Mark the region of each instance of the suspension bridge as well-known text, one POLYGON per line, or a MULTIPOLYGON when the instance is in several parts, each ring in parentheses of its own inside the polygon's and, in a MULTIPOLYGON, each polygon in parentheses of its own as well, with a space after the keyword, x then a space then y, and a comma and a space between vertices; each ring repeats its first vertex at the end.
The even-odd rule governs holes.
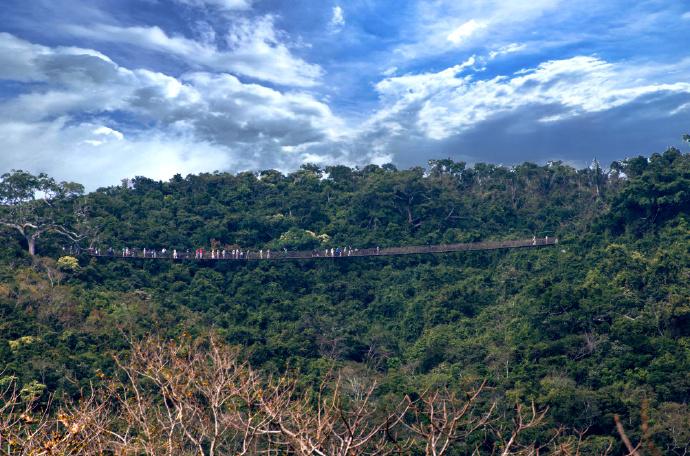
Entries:
POLYGON ((340 248, 318 249, 301 251, 258 249, 243 249, 239 248, 206 250, 198 249, 194 252, 187 250, 124 249, 118 250, 92 248, 81 252, 91 256, 98 257, 124 259, 168 260, 179 261, 185 260, 200 261, 263 261, 317 259, 337 259, 357 257, 392 256, 427 254, 438 254, 456 252, 527 248, 535 248, 558 245, 558 238, 553 237, 535 238, 530 239, 444 244, 417 246, 383 247, 365 248, 361 249, 348 247, 340 248))

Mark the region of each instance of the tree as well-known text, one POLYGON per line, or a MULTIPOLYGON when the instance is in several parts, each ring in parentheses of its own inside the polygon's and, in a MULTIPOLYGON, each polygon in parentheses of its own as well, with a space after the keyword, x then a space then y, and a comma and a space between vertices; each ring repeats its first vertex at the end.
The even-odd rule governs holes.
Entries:
POLYGON ((65 399, 61 404, 49 397, 44 407, 36 399, 44 392, 24 394, 13 377, 3 382, 0 376, 0 454, 118 454, 214 456, 220 454, 248 455, 357 456, 417 454, 436 456, 455 454, 462 448, 474 448, 473 454, 497 454, 490 434, 496 434, 502 455, 535 454, 538 447, 534 442, 522 443, 519 438, 524 431, 540 426, 545 414, 533 406, 531 416, 518 405, 515 421, 499 427, 493 418, 496 402, 480 403, 486 383, 473 390, 457 395, 446 388, 403 396, 380 396, 375 379, 325 374, 317 391, 304 387, 305 378, 288 371, 280 376, 267 376, 255 370, 244 360, 238 348, 225 345, 215 336, 194 340, 184 335, 180 343, 153 337, 132 343, 129 358, 114 358, 119 372, 111 377, 99 372, 96 384, 83 391, 77 400, 65 399))
POLYGON ((70 182, 57 182, 44 173, 40 173, 36 176, 28 172, 20 170, 15 170, 0 176, 0 225, 15 230, 20 233, 27 243, 29 254, 33 256, 36 252, 36 242, 44 234, 48 232, 55 232, 76 242, 84 237, 70 228, 71 218, 65 210, 76 197, 83 194, 84 189, 82 185, 70 182))
POLYGON ((429 168, 429 173, 433 176, 438 176, 446 174, 454 176, 460 176, 466 168, 466 163, 461 161, 460 162, 456 162, 450 159, 441 159, 437 160, 428 160, 429 168))
MULTIPOLYGON (((468 399, 464 400, 448 389, 432 390, 423 393, 417 401, 412 401, 408 398, 410 410, 415 418, 408 423, 404 423, 418 441, 416 445, 423 449, 425 456, 442 456, 448 453, 454 443, 468 440, 470 435, 484 431, 491 424, 495 403, 493 403, 487 411, 477 411, 476 403, 487 383, 483 382, 476 390, 464 393, 468 399)), ((521 430, 515 429, 516 435, 521 430)))
POLYGON ((273 244, 278 248, 286 248, 292 250, 307 250, 317 248, 321 245, 322 242, 329 238, 325 235, 318 236, 314 232, 293 227, 281 235, 279 239, 273 244))

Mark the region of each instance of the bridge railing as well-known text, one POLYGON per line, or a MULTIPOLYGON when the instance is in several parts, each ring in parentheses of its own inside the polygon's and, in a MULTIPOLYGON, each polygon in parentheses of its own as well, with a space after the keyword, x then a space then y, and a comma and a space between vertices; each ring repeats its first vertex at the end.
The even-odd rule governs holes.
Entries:
POLYGON ((444 244, 420 246, 380 247, 359 249, 359 248, 318 249, 307 251, 264 250, 249 250, 237 249, 224 251, 220 250, 197 252, 181 251, 177 252, 168 250, 164 251, 150 250, 128 249, 124 251, 103 251, 99 249, 90 249, 85 252, 89 255, 102 257, 154 259, 232 261, 276 260, 299 259, 316 259, 375 256, 391 256, 456 252, 467 251, 524 248, 554 245, 558 243, 558 239, 545 237, 519 240, 490 241, 470 243, 444 244))

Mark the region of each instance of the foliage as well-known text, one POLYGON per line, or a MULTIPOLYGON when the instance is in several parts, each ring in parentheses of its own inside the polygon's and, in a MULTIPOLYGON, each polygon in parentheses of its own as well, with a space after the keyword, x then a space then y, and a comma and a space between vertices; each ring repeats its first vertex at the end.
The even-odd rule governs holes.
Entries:
POLYGON ((292 227, 286 232, 280 235, 277 242, 274 244, 275 248, 293 250, 307 250, 316 248, 320 246, 322 242, 327 242, 329 238, 327 235, 318 236, 317 234, 311 231, 292 227))
POLYGON ((79 263, 76 257, 70 256, 63 256, 58 259, 56 264, 59 269, 72 272, 79 270, 79 263))
POLYGON ((8 228, 17 231, 27 242, 28 250, 31 255, 35 255, 35 244, 38 238, 48 232, 58 233, 75 241, 79 240, 81 236, 70 229, 68 225, 72 218, 65 210, 66 205, 71 203, 74 198, 83 193, 83 186, 72 182, 58 182, 43 173, 36 176, 21 170, 14 170, 0 176, 0 227, 8 228))
MULTIPOLYGON (((268 372, 299 371, 302 383, 314 391, 329 366, 377 377, 381 400, 444 385, 457 394, 486 379, 492 395, 500 404, 533 403, 550 409, 540 429, 529 429, 530 437, 545 443, 562 427, 584 431, 581 454, 596 454, 618 439, 613 416, 620 415, 632 442, 642 442, 640 403, 648 399, 650 440, 666 454, 683 454, 686 438, 679 428, 686 420, 690 381, 690 155, 671 149, 662 154, 619 161, 607 171, 598 166, 578 170, 556 161, 543 166, 527 163, 510 168, 484 164, 471 166, 440 159, 425 170, 371 165, 360 169, 308 167, 284 176, 278 172, 177 176, 166 183, 138 177, 131 186, 102 188, 88 195, 88 222, 98 227, 98 247, 191 250, 210 247, 212 238, 222 247, 250 249, 366 247, 505 239, 547 235, 560 237, 559 247, 388 258, 311 259, 293 262, 225 262, 207 263, 78 257, 80 268, 61 276, 54 260, 30 261, 17 241, 0 245, 0 363, 4 377, 15 376, 21 387, 36 381, 59 396, 75 396, 95 378, 99 369, 110 376, 116 369, 111 355, 126 351, 129 338, 157 332, 164 337, 203 336, 212 328, 227 343, 240 346, 255 368, 268 372), (30 344, 14 343, 25 337, 33 337, 30 344)), ((41 249, 55 257, 64 256, 60 239, 47 234, 41 249)), ((506 407, 498 413, 506 430, 514 417, 506 407)), ((56 214, 72 221, 74 208, 65 203, 56 214)))
POLYGON ((134 342, 127 359, 117 359, 120 376, 109 377, 99 371, 97 384, 75 401, 67 401, 55 411, 49 404, 40 408, 35 401, 45 387, 34 382, 17 393, 12 382, 0 392, 0 446, 5 454, 33 454, 41 450, 51 454, 178 454, 215 455, 292 454, 304 456, 351 456, 381 454, 444 456, 459 451, 477 454, 525 455, 569 445, 571 439, 558 431, 547 443, 538 443, 530 438, 529 431, 541 426, 546 412, 517 405, 511 426, 497 420, 498 402, 486 398, 485 382, 460 396, 442 388, 408 394, 392 403, 377 401, 376 379, 325 375, 315 392, 302 387, 298 378, 288 371, 279 376, 268 376, 255 370, 240 357, 238 349, 224 345, 213 337, 196 341, 184 336, 180 343, 151 338, 134 342))

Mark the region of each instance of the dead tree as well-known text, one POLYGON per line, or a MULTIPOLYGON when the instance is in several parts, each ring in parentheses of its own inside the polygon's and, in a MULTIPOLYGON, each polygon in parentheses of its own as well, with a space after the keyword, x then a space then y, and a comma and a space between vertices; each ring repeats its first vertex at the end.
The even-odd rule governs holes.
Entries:
POLYGON ((517 404, 515 408, 515 414, 510 427, 502 426, 494 428, 494 433, 498 442, 498 450, 502 456, 517 455, 534 455, 539 454, 539 449, 545 445, 537 445, 534 441, 527 443, 520 442, 520 436, 530 429, 540 426, 543 422, 549 408, 538 410, 533 401, 531 406, 527 411, 522 404, 517 404))
MULTIPOLYGON (((301 384, 299 376, 289 373, 282 376, 265 377, 254 371, 242 357, 239 349, 223 345, 213 336, 198 342, 184 336, 179 343, 153 338, 132 342, 129 356, 116 358, 117 371, 111 378, 99 372, 101 384, 83 392, 79 401, 64 400, 60 406, 37 407, 36 398, 23 397, 13 381, 0 396, 0 455, 90 455, 113 454, 178 455, 279 455, 326 456, 403 455, 418 450, 429 456, 443 456, 472 444, 467 450, 478 454, 489 449, 494 439, 493 455, 539 454, 543 448, 556 449, 558 432, 546 443, 524 442, 523 433, 543 423, 546 410, 517 406, 512 424, 496 419, 496 402, 485 400, 486 382, 461 397, 446 389, 428 390, 414 400, 407 396, 397 400, 379 397, 375 380, 343 373, 326 375, 316 390, 301 384)), ((561 445, 561 454, 567 454, 573 446, 561 445)))
POLYGON ((408 398, 409 407, 414 416, 413 421, 404 424, 423 445, 425 456, 441 456, 446 454, 454 443, 467 439, 471 435, 486 428, 491 421, 495 403, 491 403, 488 410, 482 413, 477 410, 477 402, 486 385, 486 380, 474 391, 467 393, 467 399, 461 399, 454 393, 445 388, 441 390, 423 392, 419 399, 413 401, 408 398))
POLYGON ((123 434, 117 436, 124 446, 137 445, 139 451, 149 454, 195 454, 200 455, 233 454, 239 455, 252 453, 257 430, 267 427, 252 403, 248 403, 254 394, 255 375, 244 361, 240 359, 238 349, 224 346, 211 336, 205 349, 188 339, 181 343, 150 340, 133 344, 129 361, 117 359, 117 364, 127 379, 122 384, 112 383, 111 389, 121 408, 123 417, 136 431, 136 437, 132 439, 123 434))
POLYGON ((46 404, 39 406, 37 398, 23 398, 13 379, 0 394, 0 455, 62 455, 103 454, 110 448, 108 430, 112 425, 113 416, 108 407, 109 403, 100 399, 93 389, 83 395, 82 399, 75 401, 66 400, 55 411, 50 408, 54 403, 53 398, 49 397, 46 404))
POLYGON ((383 455, 393 453, 399 446, 390 437, 389 430, 398 426, 407 411, 407 405, 402 401, 391 411, 386 412, 377 408, 372 398, 377 386, 375 382, 364 388, 358 388, 350 394, 345 394, 342 379, 338 376, 333 383, 328 377, 321 382, 318 392, 313 395, 308 392, 299 393, 295 378, 280 377, 269 381, 264 389, 260 391, 261 407, 269 418, 270 427, 261 431, 270 438, 273 446, 285 446, 295 453, 301 455, 344 456, 367 455, 383 455))

